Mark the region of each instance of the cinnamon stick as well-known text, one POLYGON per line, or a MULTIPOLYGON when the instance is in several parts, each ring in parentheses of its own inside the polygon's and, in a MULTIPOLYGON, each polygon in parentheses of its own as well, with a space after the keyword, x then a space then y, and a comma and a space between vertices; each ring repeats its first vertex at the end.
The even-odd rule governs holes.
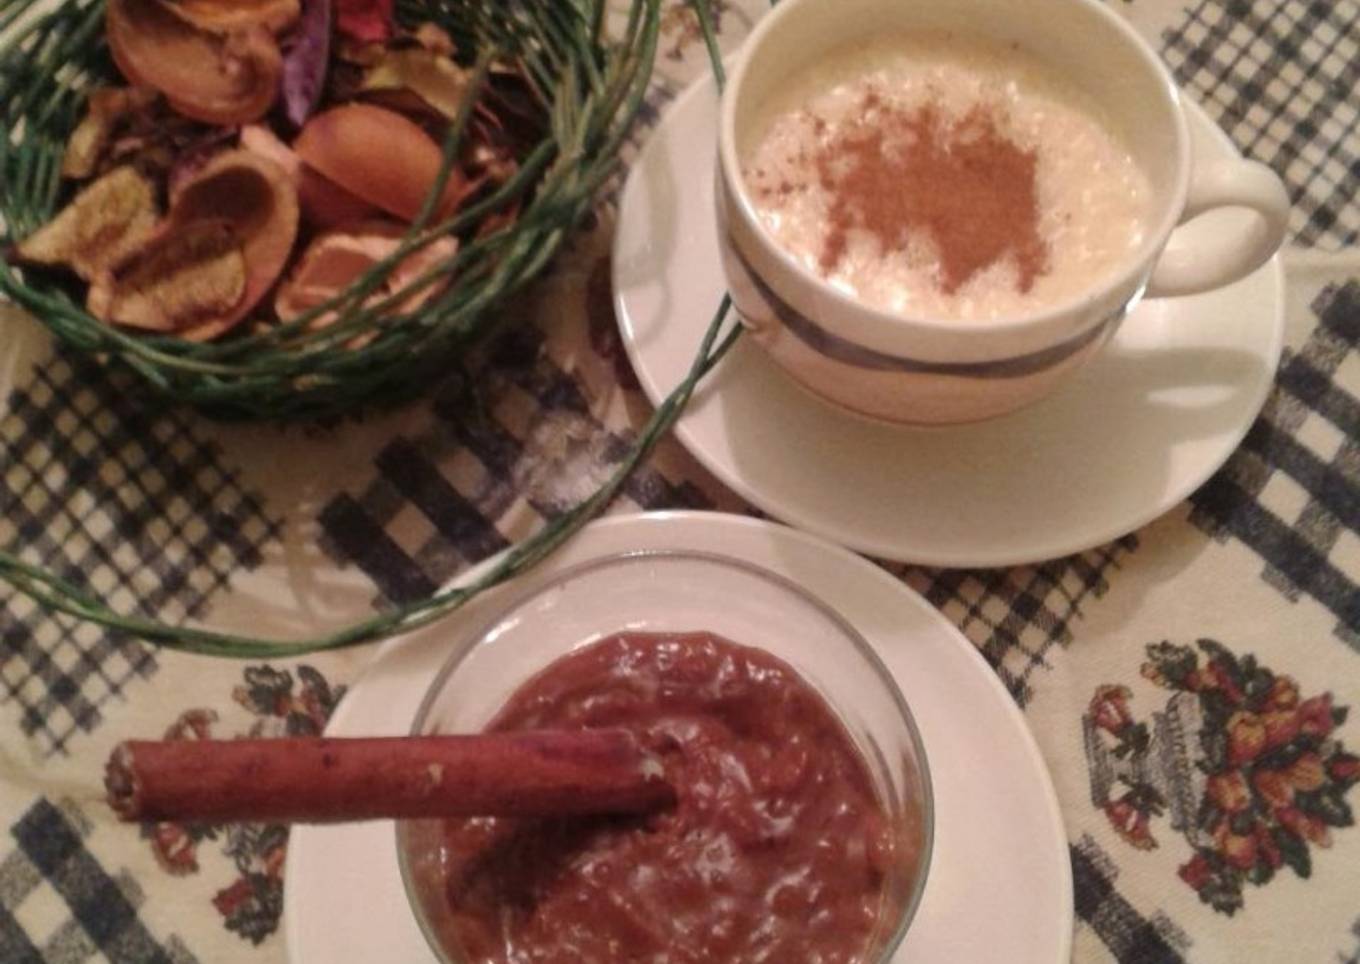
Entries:
POLYGON ((643 753, 632 734, 619 730, 580 730, 392 738, 333 739, 329 738, 148 741, 119 743, 107 763, 105 783, 110 806, 126 821, 227 822, 258 821, 323 823, 372 819, 490 815, 541 816, 642 812, 674 803, 675 796, 658 763, 643 753))

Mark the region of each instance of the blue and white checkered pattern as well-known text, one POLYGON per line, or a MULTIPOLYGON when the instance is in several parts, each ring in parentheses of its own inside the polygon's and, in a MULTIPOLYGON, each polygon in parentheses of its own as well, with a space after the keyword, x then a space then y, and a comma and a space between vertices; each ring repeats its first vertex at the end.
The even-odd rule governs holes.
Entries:
POLYGON ((1268 164, 1285 180, 1293 203, 1292 230, 1296 243, 1335 249, 1360 242, 1360 206, 1354 202, 1360 191, 1360 101, 1354 94, 1360 86, 1360 4, 1352 0, 1196 0, 1181 23, 1164 34, 1163 54, 1180 86, 1200 103, 1246 155, 1268 164))
POLYGON ((1360 650, 1360 588, 1354 579, 1360 570, 1360 280, 1323 290, 1312 306, 1318 322, 1302 349, 1285 353, 1273 394, 1239 450, 1216 476, 1192 496, 1192 522, 1219 539, 1237 538, 1264 558, 1266 580, 1291 599, 1309 594, 1336 615, 1336 635, 1360 650))
MULTIPOLYGON (((134 402, 94 363, 60 353, 37 368, 32 382, 11 394, 0 422, 0 543, 108 600, 119 611, 173 620, 200 615, 209 599, 225 587, 234 572, 259 566, 261 546, 278 537, 278 522, 266 514, 260 498, 244 489, 216 446, 189 415, 152 412, 134 402)), ((157 671, 155 652, 128 635, 44 612, 28 598, 8 593, 0 602, 0 708, 18 707, 20 727, 45 755, 64 751, 75 734, 92 731, 101 721, 101 706, 157 671)))
MULTIPOLYGON (((375 458, 373 475, 356 495, 338 493, 320 512, 325 547, 339 563, 356 565, 375 583, 382 601, 399 602, 424 597, 468 566, 506 547, 517 514, 533 525, 567 510, 601 483, 628 451, 628 439, 607 428, 591 413, 579 385, 544 353, 542 330, 528 324, 504 334, 491 347, 484 366, 477 369, 478 387, 475 400, 461 381, 451 381, 433 403, 431 425, 417 436, 393 438, 375 458)), ((643 466, 627 481, 621 497, 643 510, 710 507, 709 499, 691 482, 673 483, 652 467, 643 466)))
MULTIPOLYGON (((35 369, 0 411, 0 543, 86 586, 118 609, 172 621, 211 616, 236 576, 261 568, 266 550, 282 539, 282 514, 212 441, 216 429, 188 414, 150 410, 128 398, 94 363, 58 354, 35 369)), ((623 457, 631 429, 599 414, 579 372, 550 355, 544 328, 527 324, 504 331, 463 377, 448 381, 434 399, 321 492, 302 524, 330 561, 365 575, 376 608, 421 597, 587 496, 623 457)), ((1360 260, 1350 277, 1325 289, 1312 304, 1307 332, 1283 358, 1274 394, 1233 460, 1190 500, 1191 534, 1259 554, 1265 596, 1315 600, 1334 617, 1334 637, 1360 651, 1360 260)), ((1190 96, 1201 103, 1244 152, 1276 168, 1294 201, 1292 229, 1297 246, 1354 250, 1360 234, 1360 6, 1355 0, 1189 0, 1161 37, 1163 55, 1190 96)), ((208 950, 151 926, 141 911, 175 880, 138 879, 91 842, 106 831, 71 801, 35 796, 7 818, 12 846, 0 849, 0 962, 186 962, 223 959, 218 945, 208 950)), ((114 705, 151 693, 165 669, 154 650, 133 638, 46 614, 13 593, 0 597, 0 715, 27 738, 37 773, 77 753, 114 705)), ((1037 706, 1046 672, 1080 634, 1082 619, 1141 558, 1138 535, 1069 558, 1006 570, 935 570, 888 567, 962 628, 1022 706, 1037 706)), ((1085 835, 1071 847, 1078 919, 1120 964, 1195 961, 1202 949, 1188 920, 1134 904, 1124 858, 1085 835)), ((713 491, 655 462, 635 473, 620 501, 625 508, 711 507, 713 491)), ((282 956, 272 903, 252 923, 250 941, 223 931, 231 960, 282 956)), ((695 57, 688 13, 672 6, 659 58, 662 72, 695 57)), ((715 3, 725 27, 744 27, 749 3, 715 3)), ((657 87, 638 131, 652 127, 672 87, 657 87)), ((1360 964, 1360 931, 1336 950, 1337 962, 1360 964)), ((593 312, 609 323, 607 280, 593 312)), ((626 393, 637 386, 621 366, 617 380, 626 393)), ((166 707, 166 723, 186 707, 166 707)))
POLYGON ((124 964, 195 964, 199 959, 174 935, 159 939, 149 931, 137 912, 147 899, 140 885, 128 873, 103 866, 86 845, 94 826, 74 803, 38 798, 9 829, 14 846, 0 862, 0 960, 8 964, 82 964, 89 961, 107 961, 124 964))

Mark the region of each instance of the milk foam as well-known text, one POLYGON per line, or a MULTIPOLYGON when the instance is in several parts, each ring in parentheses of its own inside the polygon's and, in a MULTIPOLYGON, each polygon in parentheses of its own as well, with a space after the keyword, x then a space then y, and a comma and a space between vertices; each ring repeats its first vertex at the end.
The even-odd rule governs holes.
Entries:
POLYGON ((1018 49, 977 38, 922 32, 884 37, 844 48, 795 75, 760 111, 738 146, 744 176, 764 225, 798 261, 862 303, 897 314, 975 320, 1027 313, 1076 298, 1113 274, 1145 239, 1151 203, 1151 184, 1117 137, 1101 122, 1099 106, 1054 69, 1018 49), (821 257, 829 228, 829 196, 816 175, 814 154, 862 117, 865 94, 873 89, 883 101, 910 111, 932 104, 946 119, 960 119, 979 107, 990 111, 1003 135, 1022 149, 1035 151, 1040 234, 1048 246, 1048 266, 1028 291, 1020 292, 1016 265, 1005 259, 978 272, 957 290, 947 294, 940 286, 938 256, 929 236, 914 237, 904 249, 886 250, 867 232, 852 230, 845 255, 831 268, 822 267, 821 257))

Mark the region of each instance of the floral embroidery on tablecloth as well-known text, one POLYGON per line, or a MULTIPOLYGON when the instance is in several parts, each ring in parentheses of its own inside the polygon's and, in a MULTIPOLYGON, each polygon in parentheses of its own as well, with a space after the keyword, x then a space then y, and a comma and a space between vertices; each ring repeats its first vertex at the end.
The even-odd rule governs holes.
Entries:
POLYGON ((1130 710, 1131 689, 1109 684, 1096 688, 1083 719, 1093 803, 1103 810, 1114 831, 1134 849, 1149 850, 1159 846, 1151 822, 1170 811, 1170 827, 1184 834, 1194 853, 1178 870, 1179 878, 1217 911, 1231 915, 1243 906, 1245 885, 1264 886, 1286 868, 1304 879, 1311 875, 1314 847, 1329 848, 1332 830, 1351 826, 1355 822, 1347 793, 1360 779, 1360 758, 1346 750, 1334 733, 1346 720, 1347 708, 1335 705, 1330 691, 1304 697, 1294 679, 1259 664, 1253 655, 1238 656, 1214 640, 1201 639, 1196 648, 1164 642, 1148 645, 1142 676, 1174 694, 1150 722, 1136 722, 1130 710))
MULTIPOLYGON (((238 877, 214 895, 213 903, 229 930, 257 945, 277 929, 282 909, 283 868, 286 851, 287 826, 277 824, 186 825, 165 822, 143 825, 143 836, 149 839, 158 863, 166 872, 178 876, 199 873, 198 847, 204 840, 222 841, 222 853, 233 862, 238 877)), ((233 689, 232 698, 256 717, 245 737, 294 737, 319 735, 345 690, 345 686, 332 686, 315 668, 300 664, 294 673, 267 666, 246 667, 242 683, 233 689)), ((166 731, 165 739, 210 739, 219 714, 209 709, 187 709, 166 731)))

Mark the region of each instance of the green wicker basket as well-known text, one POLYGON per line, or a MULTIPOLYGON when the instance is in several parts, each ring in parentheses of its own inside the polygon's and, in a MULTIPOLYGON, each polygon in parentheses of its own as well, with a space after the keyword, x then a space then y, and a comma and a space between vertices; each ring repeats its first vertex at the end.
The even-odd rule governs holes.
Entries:
MULTIPOLYGON (((619 147, 649 83, 658 29, 660 0, 633 0, 624 26, 605 41, 606 0, 523 0, 486 4, 471 0, 397 0, 398 17, 407 25, 433 21, 453 36, 462 50, 478 50, 478 65, 511 57, 543 92, 544 135, 503 188, 444 223, 417 222, 393 255, 356 280, 346 292, 288 324, 268 323, 262 332, 206 344, 126 334, 83 311, 77 290, 57 274, 15 267, 0 259, 0 292, 27 308, 73 349, 96 356, 153 396, 222 417, 276 419, 322 416, 418 393, 496 321, 495 306, 542 270, 616 166, 619 147), (440 296, 409 316, 358 307, 402 258, 424 244, 448 234, 474 238, 438 268, 453 279, 440 296), (511 227, 478 235, 477 225, 519 199, 520 215, 511 227), (334 307, 341 319, 319 330, 307 325, 309 318, 334 307)), ((174 650, 232 658, 275 658, 349 647, 412 630, 457 610, 483 591, 530 569, 606 508, 628 477, 678 419, 701 381, 741 337, 724 297, 707 325, 690 368, 639 431, 627 455, 594 493, 488 564, 474 578, 319 636, 305 639, 262 639, 191 625, 172 625, 114 609, 76 584, 13 551, 0 550, 0 580, 47 608, 174 650)), ((0 0, 0 104, 8 136, 0 139, 0 250, 44 224, 65 200, 59 172, 67 138, 79 119, 88 86, 117 79, 103 39, 103 0, 68 0, 52 12, 42 12, 53 0, 0 0)), ((722 66, 708 3, 691 1, 719 85, 722 66)), ((444 146, 443 179, 457 154, 461 125, 456 120, 444 146)), ((406 288, 388 299, 400 303, 406 288)))
MULTIPOLYGON (((240 325, 241 334, 208 344, 139 334, 108 325, 86 312, 77 287, 57 272, 18 267, 0 259, 0 292, 24 307, 74 350, 95 356, 153 395, 217 417, 276 420, 325 416, 417 394, 455 362, 498 319, 497 305, 544 269, 617 164, 618 149, 647 89, 657 40, 660 0, 635 0, 625 22, 606 32, 606 0, 398 0, 397 19, 406 27, 432 21, 453 36, 461 51, 476 51, 480 62, 515 62, 537 93, 543 136, 522 159, 516 176, 446 221, 416 221, 398 248, 334 300, 284 325, 272 320, 240 325), (448 284, 415 312, 393 310, 409 286, 376 306, 362 303, 403 257, 448 234, 462 239, 456 254, 429 271, 448 284), (520 214, 507 228, 478 232, 484 220, 517 204, 520 214), (338 310, 339 320, 322 328, 310 323, 321 311, 338 310)), ((104 40, 104 0, 66 0, 48 12, 52 0, 8 0, 0 9, 0 103, 6 134, 0 141, 0 250, 21 239, 49 220, 71 193, 59 177, 63 152, 92 85, 120 83, 104 40)), ((443 145, 446 173, 457 153, 463 126, 455 121, 443 145)))

